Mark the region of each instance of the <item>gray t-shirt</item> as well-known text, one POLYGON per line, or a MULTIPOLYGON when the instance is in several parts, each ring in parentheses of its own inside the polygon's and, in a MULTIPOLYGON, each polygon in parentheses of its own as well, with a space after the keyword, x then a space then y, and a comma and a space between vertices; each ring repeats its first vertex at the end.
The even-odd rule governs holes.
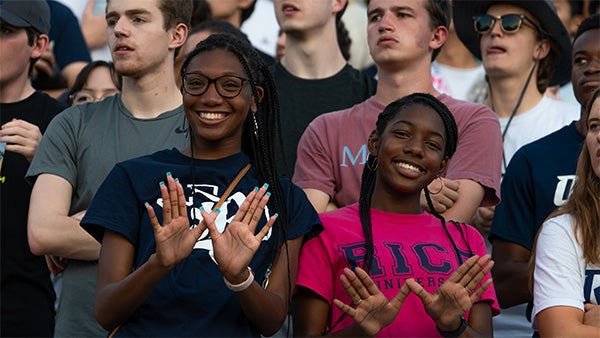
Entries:
MULTIPOLYGON (((32 184, 38 175, 46 173, 59 176, 67 180, 74 188, 70 208, 70 215, 88 208, 96 191, 115 164, 125 160, 149 154, 161 150, 175 147, 182 150, 190 143, 183 130, 185 113, 182 106, 164 113, 153 119, 137 119, 122 104, 121 95, 117 94, 97 103, 75 106, 67 109, 55 117, 49 125, 28 171, 26 177, 32 184)), ((93 311, 93 305, 97 271, 97 262, 70 260, 63 274, 63 288, 58 308, 55 331, 56 337, 77 337, 106 336, 107 332, 96 322, 93 311)))

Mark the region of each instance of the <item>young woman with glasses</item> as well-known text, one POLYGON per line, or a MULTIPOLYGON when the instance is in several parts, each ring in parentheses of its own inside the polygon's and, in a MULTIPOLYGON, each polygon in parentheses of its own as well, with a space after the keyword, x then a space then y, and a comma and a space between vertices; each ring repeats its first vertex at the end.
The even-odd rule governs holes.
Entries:
POLYGON ((121 81, 120 76, 116 74, 113 63, 100 60, 89 63, 85 66, 78 75, 73 85, 68 94, 68 105, 76 105, 100 101, 107 97, 114 95, 120 91, 121 87, 121 81))
POLYGON ((280 328, 287 314, 296 279, 298 254, 303 241, 317 234, 322 228, 316 213, 301 190, 276 173, 273 150, 279 124, 279 111, 276 93, 269 70, 249 44, 227 35, 215 34, 200 43, 186 58, 181 71, 183 100, 190 136, 190 146, 182 150, 172 149, 117 164, 100 189, 81 224, 102 243, 95 306, 96 317, 105 328, 115 331, 115 336, 271 336, 280 328))

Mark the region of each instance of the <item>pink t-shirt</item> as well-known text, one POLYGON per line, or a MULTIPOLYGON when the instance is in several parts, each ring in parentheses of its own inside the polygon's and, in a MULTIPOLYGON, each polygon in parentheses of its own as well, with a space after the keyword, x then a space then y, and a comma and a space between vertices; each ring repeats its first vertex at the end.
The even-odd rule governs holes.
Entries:
MULTIPOLYGON (((441 284, 446 281, 459 266, 456 252, 439 219, 428 213, 411 215, 390 213, 371 208, 372 226, 375 254, 370 276, 389 300, 396 295, 406 279, 413 278, 418 282, 430 293, 434 293, 441 284)), ((331 308, 329 326, 338 321, 342 313, 333 303, 334 297, 349 305, 352 301, 342 286, 339 278, 345 267, 362 266, 365 251, 363 234, 358 211, 358 203, 332 212, 319 214, 325 229, 319 236, 308 241, 304 245, 300 255, 297 285, 314 291, 328 302, 331 308)), ((438 336, 433 320, 427 315, 419 298, 411 293, 406 299, 395 321, 379 333, 380 337, 419 336, 438 336)), ((454 241, 463 261, 474 254, 485 255, 486 250, 483 238, 476 229, 468 225, 457 226, 447 222, 447 228, 454 241)), ((485 292, 479 300, 490 303, 493 315, 498 315, 499 309, 493 284, 485 292)), ((353 320, 348 315, 330 331, 334 332, 352 324, 353 320)), ((491 278, 489 274, 483 280, 491 278)))
MULTIPOLYGON (((367 143, 368 137, 375 128, 378 115, 386 108, 372 97, 367 100, 348 109, 324 114, 312 121, 303 134, 298 146, 298 154, 294 173, 293 182, 304 189, 310 188, 322 191, 331 196, 333 202, 340 206, 350 205, 357 202, 360 190, 362 171, 368 155, 367 143)), ((502 142, 498 118, 489 108, 483 105, 454 99, 448 95, 442 94, 436 97, 449 108, 455 118, 458 129, 458 139, 457 150, 448 163, 445 177, 451 179, 470 179, 484 186, 485 194, 481 206, 495 206, 499 201, 502 155, 502 142)))

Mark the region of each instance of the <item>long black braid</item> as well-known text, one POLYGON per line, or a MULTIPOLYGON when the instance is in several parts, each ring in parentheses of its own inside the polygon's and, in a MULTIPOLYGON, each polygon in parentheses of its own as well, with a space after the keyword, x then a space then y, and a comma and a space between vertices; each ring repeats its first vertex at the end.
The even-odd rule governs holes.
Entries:
MULTIPOLYGON (((242 151, 249 156, 252 165, 260 181, 268 183, 272 194, 268 204, 270 209, 278 212, 279 216, 273 224, 276 248, 273 253, 272 261, 274 262, 280 251, 282 245, 286 245, 286 256, 287 254, 287 225, 289 221, 283 190, 276 169, 274 151, 274 147, 276 136, 281 142, 280 125, 280 114, 278 98, 270 71, 256 51, 247 41, 243 41, 231 35, 221 34, 213 34, 198 44, 194 50, 189 54, 183 63, 180 75, 183 77, 191 60, 200 53, 218 49, 230 52, 237 56, 247 75, 252 89, 252 94, 257 110, 255 114, 249 113, 243 125, 242 140, 242 151), (263 87, 264 93, 262 101, 259 100, 257 86, 263 87)), ((288 258, 288 277, 291 277, 288 258)), ((289 287, 291 293, 291 278, 288 278, 289 287)))
MULTIPOLYGON (((440 116, 444 124, 446 136, 446 140, 444 152, 444 157, 449 159, 454 153, 456 149, 458 138, 458 133, 456 123, 452 114, 447 107, 433 96, 429 94, 419 93, 415 93, 397 100, 391 103, 379 114, 375 131, 378 135, 382 135, 388 124, 401 112, 407 107, 413 105, 419 105, 433 108, 440 116)), ((374 255, 374 248, 372 235, 371 208, 371 201, 376 181, 377 161, 375 156, 369 154, 368 158, 363 170, 359 204, 359 213, 366 244, 366 249, 365 258, 363 264, 365 271, 369 272, 374 255)), ((425 186, 425 194, 427 202, 432 214, 440 220, 453 245, 460 264, 462 261, 461 257, 455 244, 446 227, 446 220, 438 213, 434 210, 429 190, 425 186)))

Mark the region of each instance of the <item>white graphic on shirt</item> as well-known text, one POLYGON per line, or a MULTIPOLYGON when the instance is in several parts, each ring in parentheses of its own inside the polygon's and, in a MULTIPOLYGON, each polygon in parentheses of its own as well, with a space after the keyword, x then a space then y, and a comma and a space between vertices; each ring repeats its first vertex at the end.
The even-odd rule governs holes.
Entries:
MULTIPOLYGON (((195 187, 191 184, 186 184, 184 193, 187 197, 186 205, 187 205, 191 224, 191 228, 194 228, 203 220, 199 208, 202 206, 206 212, 212 211, 214 206, 220 199, 219 189, 216 185, 200 184, 196 184, 195 187), (195 200, 203 200, 200 205, 193 206, 192 188, 194 191, 195 200)), ((233 219, 237 211, 247 197, 241 192, 234 192, 223 203, 220 208, 221 211, 217 217, 215 223, 219 232, 223 233, 227 226, 233 219)), ((214 258, 212 242, 209 233, 208 229, 205 229, 193 248, 208 250, 211 258, 216 262, 214 258)), ((267 220, 272 216, 268 206, 264 209, 264 216, 267 220)), ((273 233, 271 228, 262 241, 268 241, 273 233)), ((161 197, 156 202, 161 208, 163 205, 163 201, 161 197)))

